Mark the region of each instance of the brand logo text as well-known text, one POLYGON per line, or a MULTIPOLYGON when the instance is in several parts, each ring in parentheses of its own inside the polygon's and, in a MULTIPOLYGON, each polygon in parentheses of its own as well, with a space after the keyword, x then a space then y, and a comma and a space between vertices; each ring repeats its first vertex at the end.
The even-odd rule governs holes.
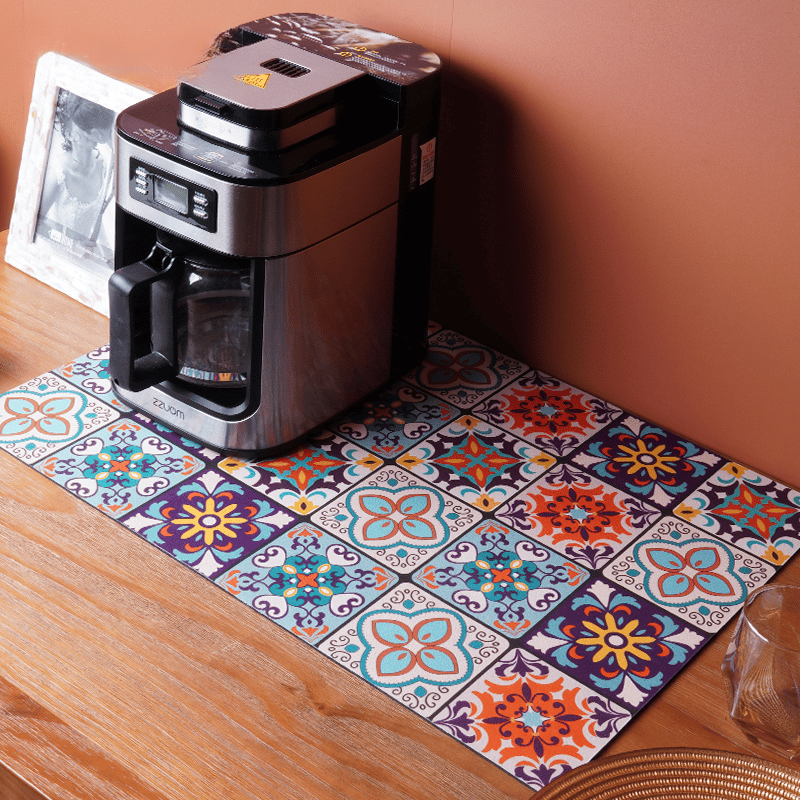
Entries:
POLYGON ((152 402, 155 408, 170 414, 181 420, 185 417, 184 413, 181 409, 169 404, 158 398, 154 398, 152 402))

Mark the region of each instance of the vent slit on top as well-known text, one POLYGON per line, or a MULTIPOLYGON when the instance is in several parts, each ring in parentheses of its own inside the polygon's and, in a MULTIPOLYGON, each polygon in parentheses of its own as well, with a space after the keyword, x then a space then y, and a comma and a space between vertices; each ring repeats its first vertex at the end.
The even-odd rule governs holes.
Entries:
POLYGON ((311 72, 308 68, 298 65, 281 58, 273 58, 261 64, 263 68, 291 78, 296 78, 311 72))

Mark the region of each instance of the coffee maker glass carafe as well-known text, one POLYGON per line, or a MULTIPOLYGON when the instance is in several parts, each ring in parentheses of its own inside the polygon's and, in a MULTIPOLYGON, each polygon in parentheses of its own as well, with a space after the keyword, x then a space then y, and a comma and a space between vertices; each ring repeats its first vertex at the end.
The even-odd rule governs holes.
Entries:
POLYGON ((244 399, 251 371, 252 279, 251 260, 219 254, 160 231, 155 243, 146 258, 113 273, 110 283, 114 313, 111 320, 111 337, 119 342, 116 352, 118 361, 126 360, 125 369, 116 368, 119 385, 137 390, 168 380, 190 384, 192 391, 224 405, 236 404, 244 399))
POLYGON ((183 255, 183 271, 175 291, 175 324, 177 377, 195 385, 213 388, 236 388, 246 386, 249 377, 251 280, 249 264, 235 259, 212 255, 206 252, 183 255))

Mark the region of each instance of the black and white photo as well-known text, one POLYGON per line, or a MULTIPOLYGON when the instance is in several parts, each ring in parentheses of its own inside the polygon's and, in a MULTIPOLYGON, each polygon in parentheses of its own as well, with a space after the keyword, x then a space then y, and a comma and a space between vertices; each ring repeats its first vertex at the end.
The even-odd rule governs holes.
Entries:
POLYGON ((5 258, 8 263, 104 314, 108 314, 108 278, 114 268, 114 197, 115 175, 114 127, 119 111, 153 94, 148 91, 111 78, 84 64, 52 52, 41 56, 37 65, 5 258))
POLYGON ((35 239, 66 250, 77 264, 90 271, 107 272, 113 267, 113 199, 114 189, 113 140, 114 112, 92 101, 64 89, 59 89, 41 199, 37 216, 35 239))

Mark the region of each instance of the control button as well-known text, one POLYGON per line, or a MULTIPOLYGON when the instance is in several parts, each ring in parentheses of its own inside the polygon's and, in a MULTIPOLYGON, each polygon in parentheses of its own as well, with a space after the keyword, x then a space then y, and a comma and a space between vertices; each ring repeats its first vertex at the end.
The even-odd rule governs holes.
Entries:
POLYGON ((200 219, 208 219, 208 213, 203 208, 199 206, 195 206, 193 209, 193 215, 200 219))
POLYGON ((145 194, 149 193, 147 191, 146 185, 145 187, 138 185, 135 187, 135 191, 139 193, 147 195, 145 194))
POLYGON ((196 206, 206 207, 208 204, 208 198, 204 194, 195 192, 193 196, 193 200, 196 206))
POLYGON ((147 174, 147 171, 142 167, 140 166, 136 168, 135 172, 136 176, 144 178, 146 178, 147 174))

